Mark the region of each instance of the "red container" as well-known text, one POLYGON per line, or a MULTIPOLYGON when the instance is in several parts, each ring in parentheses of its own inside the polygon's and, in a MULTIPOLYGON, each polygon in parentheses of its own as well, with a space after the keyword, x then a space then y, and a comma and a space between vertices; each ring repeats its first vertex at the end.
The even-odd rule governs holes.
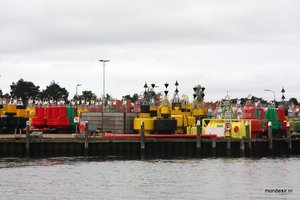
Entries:
POLYGON ((278 117, 278 121, 283 122, 285 118, 285 112, 283 107, 282 106, 278 106, 277 111, 278 117))
POLYGON ((56 107, 58 106, 54 105, 51 104, 47 106, 46 111, 46 116, 47 126, 51 128, 55 128, 55 126, 54 126, 57 114, 56 107))
POLYGON ((56 114, 52 123, 53 127, 56 128, 62 129, 64 128, 68 128, 70 126, 70 122, 67 116, 67 109, 65 105, 59 105, 54 108, 54 114, 56 114))
POLYGON ((66 118, 67 116, 67 110, 65 105, 61 105, 57 107, 57 113, 58 113, 57 117, 60 118, 66 118))
POLYGON ((264 132, 264 129, 262 127, 262 120, 258 119, 252 119, 250 120, 251 122, 251 132, 260 133, 264 132))
POLYGON ((31 125, 36 128, 44 128, 46 126, 46 122, 44 114, 45 112, 45 108, 43 106, 39 105, 35 108, 35 113, 36 113, 35 117, 32 120, 31 125))
POLYGON ((44 114, 45 110, 43 106, 37 106, 35 109, 35 114, 36 112, 35 117, 41 118, 39 117, 44 117, 44 114))

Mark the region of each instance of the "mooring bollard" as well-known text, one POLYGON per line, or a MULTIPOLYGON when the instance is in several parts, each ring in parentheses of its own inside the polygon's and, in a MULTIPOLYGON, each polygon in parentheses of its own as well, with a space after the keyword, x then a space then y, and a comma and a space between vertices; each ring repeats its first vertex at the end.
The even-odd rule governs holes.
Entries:
POLYGON ((29 121, 26 121, 26 139, 25 137, 26 143, 26 155, 28 156, 30 153, 30 145, 29 130, 29 121))
POLYGON ((269 154, 272 155, 273 153, 273 141, 272 136, 273 138, 272 131, 272 123, 270 120, 268 123, 268 141, 269 145, 268 143, 269 154))
POLYGON ((196 149, 197 147, 197 155, 200 156, 201 152, 201 124, 200 120, 197 120, 197 126, 196 124, 197 130, 197 135, 196 139, 197 143, 196 149))
POLYGON ((287 138, 288 150, 288 154, 292 154, 292 146, 291 135, 290 128, 290 124, 288 121, 286 125, 287 129, 287 138))
POLYGON ((144 125, 144 121, 142 121, 141 124, 140 139, 140 146, 141 156, 142 160, 144 158, 145 150, 145 140, 144 125))
POLYGON ((88 139, 88 129, 89 131, 88 126, 88 121, 85 121, 85 128, 86 126, 84 134, 85 138, 85 144, 84 142, 85 151, 87 154, 89 146, 88 139))
POLYGON ((246 136, 247 142, 249 153, 250 157, 252 153, 251 139, 251 137, 250 130, 249 121, 247 121, 245 122, 246 136))

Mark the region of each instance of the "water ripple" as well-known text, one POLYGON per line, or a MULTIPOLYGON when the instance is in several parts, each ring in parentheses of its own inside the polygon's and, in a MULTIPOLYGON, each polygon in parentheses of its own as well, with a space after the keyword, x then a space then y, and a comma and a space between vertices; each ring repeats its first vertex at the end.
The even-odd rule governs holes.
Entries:
POLYGON ((171 159, 143 160, 111 160, 95 158, 65 158, 37 159, 22 159, 12 158, 0 159, 0 199, 213 199, 217 198, 228 199, 253 199, 300 198, 300 177, 299 173, 300 167, 300 157, 286 158, 217 158, 195 159, 171 159), (279 193, 269 192, 278 189, 289 189, 293 192, 279 193))

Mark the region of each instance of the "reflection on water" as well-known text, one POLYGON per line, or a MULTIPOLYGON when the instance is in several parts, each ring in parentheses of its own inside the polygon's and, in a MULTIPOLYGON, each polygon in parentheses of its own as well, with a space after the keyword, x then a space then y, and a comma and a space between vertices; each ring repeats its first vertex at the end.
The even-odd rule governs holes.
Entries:
POLYGON ((59 158, 35 159, 20 159, 14 158, 0 159, 0 199, 171 199, 208 199, 212 198, 233 199, 248 199, 253 198, 268 199, 289 198, 300 199, 300 157, 284 158, 250 158, 223 158, 159 160, 126 160, 91 158, 67 158, 61 157, 59 158))

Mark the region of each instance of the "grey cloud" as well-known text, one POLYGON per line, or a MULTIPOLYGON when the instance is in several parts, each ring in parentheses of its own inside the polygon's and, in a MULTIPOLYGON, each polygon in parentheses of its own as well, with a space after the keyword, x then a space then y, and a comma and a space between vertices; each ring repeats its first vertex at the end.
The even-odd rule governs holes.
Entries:
POLYGON ((299 1, 264 1, 263 3, 254 1, 173 1, 169 2, 153 1, 133 1, 87 1, 83 3, 79 1, 46 1, 42 2, 34 1, 25 5, 20 1, 12 1, 20 3, 7 3, 1 10, 0 20, 2 24, 1 35, 2 51, 27 50, 47 48, 47 46, 60 48, 71 45, 92 44, 145 43, 151 43, 155 42, 164 43, 224 43, 238 42, 242 43, 265 42, 299 42, 299 22, 300 16, 299 11, 299 1), (288 37, 281 37, 282 33, 288 37))
POLYGON ((207 89, 207 98, 216 100, 224 96, 227 90, 234 96, 241 96, 251 92, 255 95, 265 97, 264 87, 276 88, 287 87, 286 91, 298 95, 295 81, 300 73, 298 69, 300 54, 299 44, 300 40, 300 2, 296 0, 283 1, 279 0, 251 1, 246 0, 216 1, 193 0, 183 1, 145 1, 133 0, 123 1, 119 0, 103 1, 96 0, 92 1, 67 0, 55 1, 30 1, 11 0, 0 2, 0 48, 1 88, 8 92, 10 83, 21 78, 35 82, 43 88, 54 79, 64 85, 72 93, 77 82, 83 83, 82 89, 93 90, 99 95, 101 91, 102 68, 97 60, 103 58, 111 59, 107 71, 107 91, 118 97, 126 94, 140 91, 144 82, 154 82, 161 85, 166 81, 171 83, 177 79, 182 82, 180 92, 187 94, 192 94, 191 88, 196 84, 203 84, 207 89), (45 71, 48 75, 44 76, 45 71))

